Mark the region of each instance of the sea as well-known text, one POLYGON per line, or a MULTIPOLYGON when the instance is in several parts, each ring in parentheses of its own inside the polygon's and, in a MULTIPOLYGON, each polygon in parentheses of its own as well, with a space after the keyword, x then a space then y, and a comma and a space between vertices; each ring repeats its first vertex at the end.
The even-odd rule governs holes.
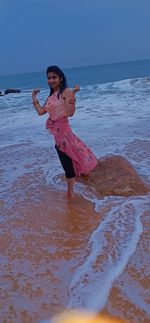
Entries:
MULTIPOLYGON (((0 88, 2 95, 7 88, 20 89, 21 93, 11 93, 0 97, 0 183, 1 187, 0 200, 0 232, 1 240, 0 273, 1 279, 0 308, 0 323, 34 323, 49 322, 53 316, 69 308, 86 310, 92 313, 103 313, 124 319, 128 322, 141 323, 146 323, 150 322, 150 214, 150 194, 125 197, 121 196, 107 196, 98 197, 95 191, 78 182, 75 183, 75 193, 73 199, 66 198, 66 184, 62 168, 54 146, 54 140, 44 126, 48 115, 38 116, 32 104, 31 95, 33 88, 40 88, 38 98, 42 106, 49 94, 45 71, 39 72, 0 76, 0 88)), ((146 184, 150 186, 150 60, 108 64, 103 65, 63 69, 70 89, 76 84, 80 84, 80 91, 76 95, 76 111, 70 122, 73 132, 85 142, 99 158, 109 155, 120 155, 126 158, 146 184)))

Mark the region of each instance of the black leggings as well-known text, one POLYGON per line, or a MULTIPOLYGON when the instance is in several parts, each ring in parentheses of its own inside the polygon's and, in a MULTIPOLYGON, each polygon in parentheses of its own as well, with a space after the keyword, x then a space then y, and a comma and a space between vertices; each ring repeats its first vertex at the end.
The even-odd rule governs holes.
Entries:
POLYGON ((67 155, 65 153, 58 149, 58 148, 55 144, 55 148, 57 151, 61 164, 65 172, 66 178, 74 178, 75 176, 75 172, 73 166, 72 159, 67 155))

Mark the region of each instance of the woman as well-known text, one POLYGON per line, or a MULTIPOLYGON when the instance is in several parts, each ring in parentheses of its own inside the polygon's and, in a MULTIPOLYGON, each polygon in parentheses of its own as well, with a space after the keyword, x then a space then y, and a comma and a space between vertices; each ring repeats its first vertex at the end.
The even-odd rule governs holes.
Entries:
POLYGON ((76 176, 86 175, 96 166, 97 162, 96 156, 92 153, 90 149, 73 133, 69 125, 68 117, 72 117, 75 111, 75 99, 74 95, 79 89, 78 85, 72 89, 74 90, 69 90, 67 83, 66 78, 64 74, 59 67, 55 66, 49 66, 47 69, 47 81, 50 88, 50 94, 42 108, 39 102, 36 98, 37 93, 39 93, 39 89, 34 89, 32 93, 33 104, 37 112, 41 116, 48 112, 49 117, 46 123, 46 127, 49 131, 55 138, 55 147, 57 151, 60 161, 65 172, 67 183, 67 191, 68 197, 73 197, 74 184, 76 176))

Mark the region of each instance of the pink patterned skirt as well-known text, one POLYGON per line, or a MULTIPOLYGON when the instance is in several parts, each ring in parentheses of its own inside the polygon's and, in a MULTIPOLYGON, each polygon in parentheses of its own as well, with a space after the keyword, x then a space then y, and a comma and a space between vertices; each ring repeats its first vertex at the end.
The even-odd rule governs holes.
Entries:
POLYGON ((49 117, 46 123, 46 128, 50 130, 48 131, 54 136, 56 144, 59 150, 60 150, 70 157, 72 160, 73 166, 76 176, 80 176, 81 174, 85 174, 89 173, 92 169, 94 169, 97 164, 97 159, 95 155, 93 153, 72 131, 69 124, 68 119, 67 117, 64 117, 53 122, 49 117))

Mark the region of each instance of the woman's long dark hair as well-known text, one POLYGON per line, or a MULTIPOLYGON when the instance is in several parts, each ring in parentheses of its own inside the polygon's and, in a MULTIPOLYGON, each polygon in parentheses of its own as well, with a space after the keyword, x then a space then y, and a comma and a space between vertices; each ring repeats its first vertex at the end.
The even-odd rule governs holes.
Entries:
MULTIPOLYGON (((62 79, 60 86, 60 89, 58 93, 58 99, 59 97, 59 96, 64 90, 65 89, 68 87, 66 78, 64 74, 60 68, 58 66, 52 65, 53 66, 48 66, 46 73, 48 77, 48 73, 53 72, 51 73, 55 73, 58 77, 62 79)), ((54 92, 53 88, 50 87, 50 95, 48 96, 51 96, 54 92)))

